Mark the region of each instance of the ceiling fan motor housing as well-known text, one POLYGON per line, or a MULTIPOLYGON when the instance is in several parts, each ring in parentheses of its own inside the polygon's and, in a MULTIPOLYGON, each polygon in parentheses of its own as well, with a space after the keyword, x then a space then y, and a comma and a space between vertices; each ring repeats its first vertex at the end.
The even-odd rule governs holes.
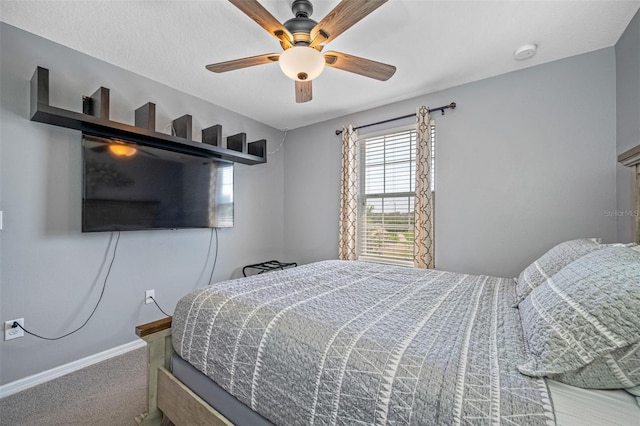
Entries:
POLYGON ((309 0, 295 0, 292 5, 292 11, 295 17, 282 24, 293 36, 295 45, 308 45, 310 42, 310 32, 317 24, 317 22, 309 18, 313 12, 313 6, 309 0))

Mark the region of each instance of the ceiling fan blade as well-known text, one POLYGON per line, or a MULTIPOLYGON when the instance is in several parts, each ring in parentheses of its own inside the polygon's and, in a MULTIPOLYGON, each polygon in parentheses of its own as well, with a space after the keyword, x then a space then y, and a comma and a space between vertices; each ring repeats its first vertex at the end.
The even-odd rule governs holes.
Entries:
POLYGON ((207 65, 206 68, 210 71, 218 73, 221 73, 258 65, 277 62, 279 58, 279 54, 273 53, 271 54, 267 54, 250 57, 223 62, 207 65))
POLYGON ((312 100, 312 81, 299 81, 295 80, 295 94, 297 103, 302 103, 307 102, 312 100))
POLYGON ((283 48, 287 49, 293 46, 293 38, 290 32, 257 1, 255 0, 229 0, 230 2, 262 27, 274 37, 281 41, 283 48))
POLYGON ((326 65, 335 68, 383 81, 388 80, 396 72, 396 67, 391 65, 339 52, 330 51, 324 54, 326 65))
POLYGON ((311 40, 310 47, 314 47, 320 44, 327 44, 362 19, 384 4, 388 0, 343 0, 330 12, 312 29, 310 34, 311 40))

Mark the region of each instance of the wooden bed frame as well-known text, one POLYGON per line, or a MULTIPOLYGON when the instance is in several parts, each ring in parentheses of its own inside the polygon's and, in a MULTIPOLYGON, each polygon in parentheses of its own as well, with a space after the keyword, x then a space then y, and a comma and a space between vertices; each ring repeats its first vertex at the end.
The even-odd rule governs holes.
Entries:
MULTIPOLYGON (((169 420, 177 425, 198 425, 233 426, 231 422, 177 379, 170 371, 170 362, 173 351, 171 341, 171 316, 163 319, 136 327, 136 334, 147 343, 148 367, 147 398, 147 412, 135 417, 139 425, 161 425, 163 421, 169 420)), ((633 199, 634 233, 635 241, 640 243, 640 144, 630 150, 618 156, 618 161, 622 164, 633 168, 633 199)))
POLYGON ((170 364, 173 351, 171 340, 171 328, 172 316, 136 327, 136 334, 147 343, 147 363, 148 367, 147 386, 147 412, 135 417, 139 425, 157 425, 164 424, 163 420, 169 420, 177 425, 196 425, 233 426, 231 422, 177 379, 170 371, 170 364))

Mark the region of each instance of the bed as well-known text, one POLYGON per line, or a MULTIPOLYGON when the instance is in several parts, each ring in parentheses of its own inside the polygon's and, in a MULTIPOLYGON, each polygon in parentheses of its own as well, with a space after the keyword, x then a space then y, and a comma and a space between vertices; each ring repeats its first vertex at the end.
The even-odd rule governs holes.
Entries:
POLYGON ((178 303, 173 317, 138 327, 136 333, 149 344, 148 411, 137 419, 141 424, 159 424, 163 414, 175 424, 249 425, 402 424, 479 424, 568 425, 601 424, 640 425, 640 408, 634 394, 640 394, 640 250, 635 245, 605 244, 587 238, 560 243, 523 271, 517 279, 480 276, 354 261, 324 261, 282 271, 222 282, 187 294, 178 303))

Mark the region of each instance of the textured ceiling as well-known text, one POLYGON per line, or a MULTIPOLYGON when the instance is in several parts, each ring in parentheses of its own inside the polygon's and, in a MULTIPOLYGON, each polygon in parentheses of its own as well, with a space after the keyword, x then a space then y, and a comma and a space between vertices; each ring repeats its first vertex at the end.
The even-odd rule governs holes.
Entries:
MULTIPOLYGON (((512 71, 614 45, 640 6, 640 0, 457 1, 391 0, 329 44, 327 48, 395 65, 398 72, 384 83, 328 67, 314 83, 313 101, 303 104, 295 104, 293 82, 282 74, 276 63, 215 75, 204 68, 206 64, 261 54, 282 51, 277 41, 232 5, 224 0, 175 1, 65 1, 1 0, 0 20, 93 56, 280 129, 291 129, 512 71), (512 54, 517 47, 532 42, 539 46, 537 55, 523 63, 515 61, 512 54)), ((282 23, 292 17, 289 0, 263 0, 262 4, 282 23)), ((313 18, 318 21, 337 5, 338 1, 315 0, 313 18)))

